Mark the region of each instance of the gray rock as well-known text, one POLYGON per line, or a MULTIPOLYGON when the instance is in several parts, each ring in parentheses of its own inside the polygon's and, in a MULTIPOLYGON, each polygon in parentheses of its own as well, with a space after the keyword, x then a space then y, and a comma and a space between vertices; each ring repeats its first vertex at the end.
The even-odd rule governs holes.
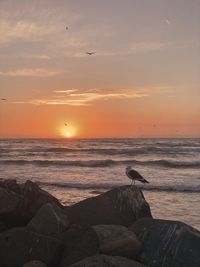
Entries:
POLYGON ((123 186, 121 187, 115 188, 107 192, 95 197, 89 198, 78 203, 70 207, 67 207, 66 212, 71 223, 83 223, 89 225, 108 224, 112 224, 128 226, 130 225, 140 218, 145 217, 152 217, 149 205, 144 198, 142 191, 135 186, 123 186))
POLYGON ((48 203, 44 205, 43 205, 32 219, 27 226, 28 228, 29 229, 38 233, 46 235, 53 236, 63 232, 66 231, 69 226, 69 222, 67 216, 62 209, 53 203, 48 203))
POLYGON ((98 226, 93 226, 93 228, 97 234, 99 239, 100 248, 100 252, 104 254, 127 257, 134 259, 142 248, 142 244, 141 243, 137 238, 135 234, 127 228, 123 226, 117 225, 96 225, 98 226))
POLYGON ((31 261, 23 265, 22 267, 47 267, 47 265, 40 261, 36 260, 37 261, 31 261))
POLYGON ((22 223, 23 219, 20 212, 23 204, 23 197, 16 193, 7 189, 0 187, 0 219, 6 226, 10 227, 12 226, 19 225, 22 223))
POLYGON ((44 190, 43 190, 36 184, 28 180, 24 185, 22 193, 24 198, 23 205, 22 215, 29 220, 34 216, 41 206, 47 203, 54 203, 58 206, 62 208, 62 206, 58 200, 50 194, 44 190))
POLYGON ((100 255, 95 255, 95 256, 87 258, 72 265, 69 267, 144 267, 146 266, 140 263, 123 257, 118 256, 112 257, 114 256, 100 255))
POLYGON ((142 252, 138 256, 138 260, 149 266, 158 267, 199 267, 200 265, 200 232, 193 228, 181 222, 164 220, 157 220, 146 218, 137 221, 130 229, 134 231, 143 244, 143 248, 142 252))
POLYGON ((96 254, 99 253, 99 247, 98 238, 95 232, 91 227, 87 226, 74 225, 68 230, 64 233, 61 234, 60 237, 65 246, 63 253, 63 254, 60 267, 66 267, 71 265, 72 264, 85 258, 96 254))
POLYGON ((46 264, 50 267, 55 267, 59 260, 61 255, 62 249, 62 242, 54 238, 49 237, 31 232, 24 228, 14 228, 4 232, 0 234, 0 266, 5 267, 20 267, 24 264, 30 261, 35 260, 40 260, 46 264))

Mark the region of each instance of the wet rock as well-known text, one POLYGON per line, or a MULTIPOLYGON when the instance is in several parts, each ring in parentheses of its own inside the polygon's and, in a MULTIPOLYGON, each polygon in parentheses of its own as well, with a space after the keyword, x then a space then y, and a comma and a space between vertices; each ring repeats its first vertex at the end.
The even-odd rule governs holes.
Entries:
POLYGON ((93 226, 93 228, 97 234, 99 239, 100 248, 100 252, 104 254, 127 257, 133 259, 136 257, 142 246, 141 242, 139 241, 134 233, 127 228, 123 226, 117 225, 96 225, 98 226, 93 226))
POLYGON ((22 267, 47 267, 47 265, 40 261, 36 260, 37 261, 31 261, 23 265, 22 267))
POLYGON ((140 263, 123 257, 118 256, 112 257, 114 256, 100 255, 95 255, 95 256, 87 258, 72 265, 69 267, 112 267, 144 267, 146 266, 140 263))
POLYGON ((99 253, 99 247, 98 238, 94 230, 90 227, 86 226, 74 225, 69 230, 64 233, 61 234, 60 237, 63 242, 65 246, 62 258, 60 267, 66 267, 71 265, 72 264, 85 258, 96 254, 99 253))
POLYGON ((47 203, 53 203, 62 208, 62 206, 58 200, 50 194, 47 192, 43 190, 36 184, 28 180, 24 185, 22 194, 23 194, 24 199, 23 204, 23 209, 22 213, 25 218, 30 219, 34 216, 41 206, 47 203))
POLYGON ((146 201, 143 195, 142 191, 135 186, 123 186, 121 187, 115 188, 98 196, 86 199, 70 207, 67 207, 66 212, 71 223, 79 223, 79 222, 90 225, 107 224, 115 224, 127 226, 130 225, 140 218, 145 217, 152 217, 149 205, 146 201))
POLYGON ((20 213, 23 203, 23 197, 16 193, 7 189, 0 187, 0 219, 5 225, 9 227, 14 226, 21 225, 23 222, 24 221, 21 215, 21 211, 20 213))
POLYGON ((66 231, 69 226, 69 222, 67 216, 62 209, 53 203, 48 203, 44 205, 43 205, 32 219, 27 226, 29 229, 38 233, 46 235, 53 236, 63 232, 66 231))
POLYGON ((59 261, 61 255, 62 249, 62 242, 54 238, 49 237, 31 232, 24 228, 14 228, 4 232, 0 234, 0 266, 5 267, 20 267, 24 264, 30 261, 35 260, 40 260, 46 264, 50 267, 55 267, 59 261))
POLYGON ((137 221, 134 225, 129 228, 134 231, 143 244, 143 248, 142 252, 138 256, 138 260, 149 266, 158 267, 199 267, 200 265, 200 232, 193 228, 181 222, 165 220, 157 220, 146 218, 137 221))

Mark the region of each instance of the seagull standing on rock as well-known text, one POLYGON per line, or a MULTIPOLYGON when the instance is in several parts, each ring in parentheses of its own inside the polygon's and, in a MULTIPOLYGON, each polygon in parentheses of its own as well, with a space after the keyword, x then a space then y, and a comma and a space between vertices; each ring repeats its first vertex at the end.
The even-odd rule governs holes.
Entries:
POLYGON ((127 166, 126 169, 126 174, 128 177, 129 178, 132 180, 131 185, 132 185, 134 181, 134 185, 135 183, 135 181, 139 181, 143 183, 150 183, 145 179, 143 179, 145 178, 141 176, 136 170, 132 169, 132 168, 131 166, 127 166))

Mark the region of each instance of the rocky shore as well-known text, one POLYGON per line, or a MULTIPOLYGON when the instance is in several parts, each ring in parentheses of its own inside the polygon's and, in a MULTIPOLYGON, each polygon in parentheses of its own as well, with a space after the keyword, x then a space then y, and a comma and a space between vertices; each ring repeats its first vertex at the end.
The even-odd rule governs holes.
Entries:
POLYGON ((200 267, 200 232, 186 224, 176 221, 153 219, 149 205, 144 198, 142 191, 135 186, 124 186, 116 188, 95 197, 89 198, 71 206, 64 206, 54 197, 34 183, 30 181, 20 185, 14 180, 0 181, 0 267, 112 267, 140 267, 144 266, 161 267, 200 267))

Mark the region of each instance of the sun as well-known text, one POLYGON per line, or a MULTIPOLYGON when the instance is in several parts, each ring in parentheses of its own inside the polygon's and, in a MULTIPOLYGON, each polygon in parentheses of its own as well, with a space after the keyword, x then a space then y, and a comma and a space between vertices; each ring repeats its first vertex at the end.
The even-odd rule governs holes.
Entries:
POLYGON ((71 131, 66 131, 65 133, 65 137, 70 138, 73 136, 71 131))

